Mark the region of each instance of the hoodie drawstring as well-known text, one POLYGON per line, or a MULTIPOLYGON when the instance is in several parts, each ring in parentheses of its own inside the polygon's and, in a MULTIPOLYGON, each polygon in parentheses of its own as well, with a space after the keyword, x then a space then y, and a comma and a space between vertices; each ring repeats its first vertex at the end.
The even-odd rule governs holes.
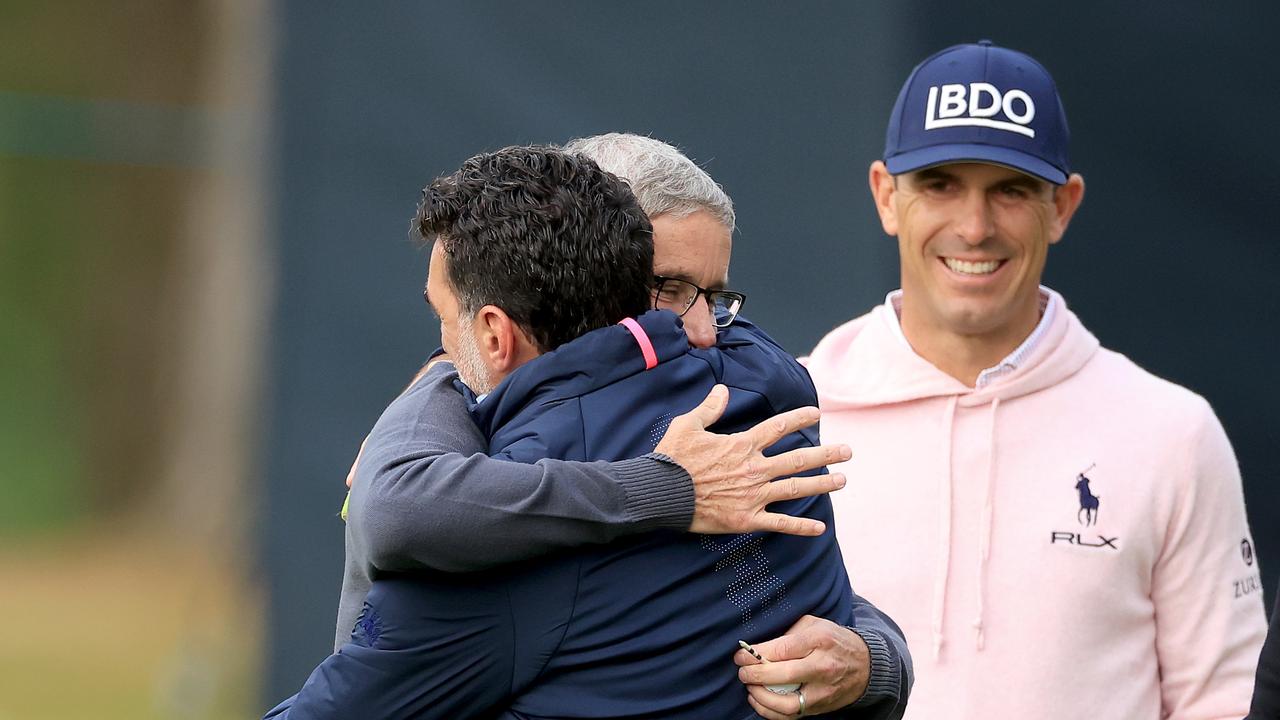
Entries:
POLYGON ((981 521, 981 527, 979 539, 979 556, 977 570, 977 612, 973 624, 976 634, 975 642, 978 652, 984 649, 984 618, 987 566, 990 550, 993 520, 994 489, 996 470, 996 420, 1000 399, 995 397, 990 407, 987 479, 981 521))
MULTIPOLYGON (((954 425, 959 396, 952 396, 947 403, 944 425, 947 452, 945 473, 940 476, 939 496, 940 500, 939 531, 937 552, 940 571, 935 579, 932 623, 931 627, 934 660, 938 661, 944 640, 943 625, 946 601, 946 588, 949 577, 950 548, 952 531, 952 500, 954 481, 953 463, 954 445, 954 425)), ((991 402, 988 427, 988 457, 987 474, 980 522, 978 558, 976 568, 977 591, 975 616, 972 623, 975 633, 975 645, 977 652, 985 648, 984 624, 987 566, 990 555, 993 521, 996 472, 996 423, 1000 401, 997 397, 991 402)))
POLYGON ((946 598, 946 586, 948 581, 951 537, 952 492, 953 478, 953 440, 954 422, 959 396, 952 395, 948 401, 944 423, 944 430, 947 448, 944 472, 940 474, 939 508, 941 529, 938 539, 938 562, 941 570, 935 582, 933 603, 932 634, 934 660, 938 661, 943 641, 943 622, 946 598))

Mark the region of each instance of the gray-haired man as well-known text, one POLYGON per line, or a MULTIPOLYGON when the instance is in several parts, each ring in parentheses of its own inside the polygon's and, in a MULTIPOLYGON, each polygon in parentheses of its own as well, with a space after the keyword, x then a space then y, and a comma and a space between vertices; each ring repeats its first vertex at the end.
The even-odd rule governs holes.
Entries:
MULTIPOLYGON (((724 405, 724 397, 713 395, 703 407, 675 421, 653 455, 612 464, 544 461, 532 466, 488 460, 484 440, 469 419, 462 398, 442 384, 433 401, 433 411, 414 435, 432 439, 410 472, 378 473, 367 487, 356 486, 351 494, 346 575, 338 620, 337 645, 346 640, 372 578, 379 573, 427 567, 452 571, 478 570, 542 555, 556 549, 609 541, 624 535, 667 526, 706 533, 737 533, 761 530, 817 535, 821 524, 765 512, 768 502, 837 490, 844 478, 824 476, 771 484, 767 479, 849 457, 841 445, 801 459, 791 454, 765 459, 760 451, 791 430, 816 420, 816 413, 787 414, 740 436, 718 436, 704 429, 724 405), (542 509, 529 513, 532 502, 542 509)), ((706 173, 668 144, 635 135, 612 134, 572 141, 564 149, 591 157, 605 169, 627 179, 654 227, 654 304, 682 314, 691 346, 714 346, 717 326, 730 322, 742 299, 726 288, 734 218, 732 201, 706 173)), ((898 717, 909 687, 909 659, 901 632, 865 601, 859 607, 856 631, 806 616, 797 625, 828 640, 813 651, 814 662, 839 668, 842 682, 821 692, 867 708, 867 717, 898 717)))

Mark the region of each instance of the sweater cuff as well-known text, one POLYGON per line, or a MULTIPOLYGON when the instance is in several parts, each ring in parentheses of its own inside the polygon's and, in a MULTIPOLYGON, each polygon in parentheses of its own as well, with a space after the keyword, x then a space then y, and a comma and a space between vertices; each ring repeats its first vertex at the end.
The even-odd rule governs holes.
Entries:
POLYGON ((686 470, 666 455, 658 453, 651 453, 637 458, 610 463, 626 496, 624 512, 627 522, 634 524, 636 530, 664 528, 687 530, 692 522, 694 511, 694 494, 691 476, 686 470))
POLYGON ((899 661, 892 647, 885 639, 882 634, 874 630, 851 627, 849 628, 861 637, 867 645, 870 656, 870 667, 868 683, 863 695, 851 707, 857 707, 878 702, 886 698, 899 699, 901 695, 899 661))

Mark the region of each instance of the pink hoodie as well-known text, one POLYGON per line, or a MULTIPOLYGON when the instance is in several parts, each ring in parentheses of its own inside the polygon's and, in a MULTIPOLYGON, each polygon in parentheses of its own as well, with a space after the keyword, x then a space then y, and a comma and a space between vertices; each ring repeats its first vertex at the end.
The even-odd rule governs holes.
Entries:
POLYGON ((819 391, 823 440, 850 443, 854 458, 840 468, 851 479, 847 488, 833 495, 840 544, 856 590, 899 621, 912 648, 916 679, 906 718, 1153 720, 1157 718, 1240 718, 1247 713, 1256 663, 1266 628, 1258 573, 1245 513, 1239 470, 1224 431, 1204 398, 1147 373, 1123 356, 1103 349, 1058 296, 1058 309, 1036 349, 1017 370, 979 390, 967 387, 914 353, 899 335, 891 306, 883 305, 829 333, 806 362, 819 391))

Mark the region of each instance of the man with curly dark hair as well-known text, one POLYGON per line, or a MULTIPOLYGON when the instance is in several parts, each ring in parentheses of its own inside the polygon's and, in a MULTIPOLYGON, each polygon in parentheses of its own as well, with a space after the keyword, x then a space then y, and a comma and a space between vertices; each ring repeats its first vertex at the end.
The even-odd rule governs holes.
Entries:
MULTIPOLYGON (((444 349, 454 361, 465 384, 478 394, 489 393, 497 383, 479 358, 479 349, 472 341, 478 323, 487 329, 507 325, 529 336, 528 352, 546 353, 585 333, 648 311, 653 249, 651 224, 626 186, 585 158, 542 147, 519 147, 478 155, 466 161, 460 170, 426 187, 415 220, 416 229, 425 243, 433 243, 432 267, 443 266, 459 312, 441 312, 445 285, 432 294, 430 283, 425 298, 439 316, 444 349), (469 339, 458 346, 457 337, 469 339)), ((519 355, 498 370, 506 373, 533 358, 519 355)))
MULTIPOLYGON (((816 539, 757 533, 717 537, 661 531, 480 573, 382 572, 374 580, 349 641, 320 665, 298 694, 267 715, 272 718, 567 717, 744 718, 754 716, 731 659, 738 641, 774 637, 807 613, 845 625, 855 623, 852 594, 834 538, 826 495, 788 500, 780 510, 826 526, 816 539)), ((694 407, 720 383, 730 388, 728 407, 701 415, 722 430, 750 435, 754 424, 783 411, 811 412, 814 390, 800 365, 748 322, 725 327, 715 348, 692 348, 678 315, 666 309, 649 311, 653 289, 651 225, 624 184, 587 159, 546 148, 512 148, 476 157, 426 189, 415 226, 433 248, 426 296, 441 320, 442 346, 457 363, 473 405, 471 412, 493 458, 528 463, 544 458, 614 461, 650 452, 676 414, 694 407)), ((381 482, 399 482, 430 449, 418 435, 435 389, 450 377, 428 374, 388 408, 370 435, 362 465, 381 482)), ((814 430, 789 433, 770 450, 823 456, 814 430)), ((526 500, 529 515, 548 514, 542 497, 526 500)))
MULTIPOLYGON (((469 158, 457 172, 436 181, 424 190, 415 220, 418 233, 447 257, 447 278, 458 299, 463 317, 480 319, 485 305, 499 307, 525 333, 540 352, 548 352, 583 334, 648 310, 653 261, 652 226, 628 187, 587 159, 545 147, 515 147, 469 158)), ((483 391, 464 377, 477 393, 483 391)))

